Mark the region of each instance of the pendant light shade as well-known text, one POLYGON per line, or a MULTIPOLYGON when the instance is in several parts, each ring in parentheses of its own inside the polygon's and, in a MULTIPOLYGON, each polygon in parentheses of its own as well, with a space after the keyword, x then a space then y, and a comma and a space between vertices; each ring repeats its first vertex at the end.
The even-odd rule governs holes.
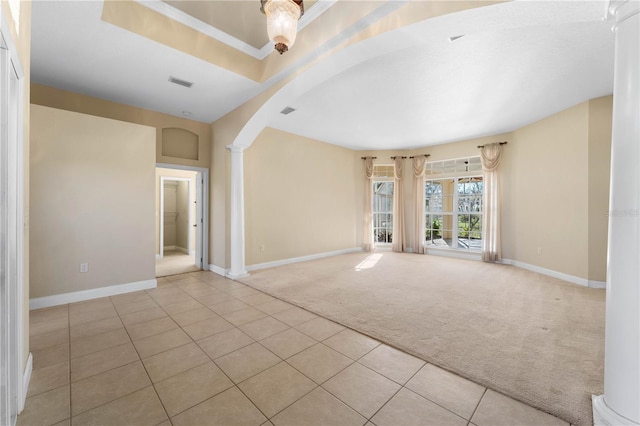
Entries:
POLYGON ((261 9, 265 14, 267 18, 267 29, 269 37, 275 44, 275 49, 281 54, 287 51, 294 44, 297 33, 297 25, 299 18, 304 14, 302 0, 261 0, 261 9))

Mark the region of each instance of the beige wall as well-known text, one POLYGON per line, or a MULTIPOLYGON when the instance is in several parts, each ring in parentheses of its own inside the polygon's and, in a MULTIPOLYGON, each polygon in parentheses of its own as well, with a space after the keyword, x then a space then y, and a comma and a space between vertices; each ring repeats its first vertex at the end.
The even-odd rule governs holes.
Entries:
POLYGON ((155 278, 153 224, 151 220, 154 207, 155 129, 149 127, 51 108, 31 105, 31 257, 38 260, 30 264, 31 288, 30 298, 34 298, 152 279, 155 278), (79 264, 89 262, 89 273, 79 273, 79 264))
POLYGON ((228 225, 229 211, 230 169, 229 156, 226 146, 232 143, 235 136, 231 131, 226 120, 233 120, 233 116, 228 115, 211 124, 212 140, 211 144, 210 199, 209 214, 210 218, 209 237, 209 260, 210 264, 222 269, 229 267, 227 254, 230 249, 229 240, 230 230, 228 225))
POLYGON ((159 163, 208 168, 210 160, 210 149, 211 139, 210 126, 207 124, 170 115, 83 95, 33 83, 31 87, 31 103, 66 110, 148 126, 155 127, 156 157, 155 161, 159 163), (171 157, 162 155, 162 131, 166 128, 174 128, 187 130, 198 136, 198 160, 186 159, 192 156, 191 147, 187 146, 183 153, 172 144, 176 156, 171 157))
POLYGON ((266 128, 245 152, 245 221, 246 265, 252 265, 272 261, 357 247, 361 246, 356 239, 356 184, 359 180, 354 173, 354 158, 353 151, 270 128, 266 128))
POLYGON ((608 219, 610 180, 611 148, 613 97, 607 96, 589 101, 589 146, 588 183, 589 189, 588 212, 589 216, 588 223, 588 232, 589 262, 588 275, 590 280, 601 281, 606 281, 608 234, 608 219))
POLYGON ((502 159, 503 217, 503 257, 588 279, 588 103, 582 103, 574 107, 515 131, 506 148, 502 159))

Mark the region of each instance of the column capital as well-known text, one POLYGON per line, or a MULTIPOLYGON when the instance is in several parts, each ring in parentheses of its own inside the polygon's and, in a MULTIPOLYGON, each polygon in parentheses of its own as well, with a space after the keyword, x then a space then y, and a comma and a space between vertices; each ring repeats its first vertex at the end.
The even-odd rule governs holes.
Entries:
POLYGON ((612 19, 615 21, 612 27, 612 31, 615 32, 619 26, 630 18, 640 13, 640 2, 636 1, 620 0, 609 0, 609 5, 607 9, 607 20, 612 19))
POLYGON ((226 146, 226 149, 233 153, 242 153, 246 148, 245 146, 233 145, 234 144, 226 146))

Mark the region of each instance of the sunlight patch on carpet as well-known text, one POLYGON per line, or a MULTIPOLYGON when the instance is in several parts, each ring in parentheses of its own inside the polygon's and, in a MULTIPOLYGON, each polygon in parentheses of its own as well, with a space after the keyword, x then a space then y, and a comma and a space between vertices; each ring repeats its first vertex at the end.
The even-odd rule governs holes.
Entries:
POLYGON ((383 256, 383 254, 373 254, 369 256, 365 259, 365 260, 358 264, 355 268, 356 271, 360 271, 366 269, 368 269, 374 267, 377 263, 383 256))

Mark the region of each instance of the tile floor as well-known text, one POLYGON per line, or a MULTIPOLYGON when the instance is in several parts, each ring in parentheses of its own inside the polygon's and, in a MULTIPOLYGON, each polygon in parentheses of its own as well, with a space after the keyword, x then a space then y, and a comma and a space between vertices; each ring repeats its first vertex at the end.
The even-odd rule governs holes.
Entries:
POLYGON ((266 425, 404 425, 561 425, 565 422, 464 379, 361 334, 243 285, 208 272, 196 272, 158 279, 158 288, 144 291, 45 309, 31 311, 30 342, 33 355, 33 371, 25 409, 18 419, 18 425, 266 425))

